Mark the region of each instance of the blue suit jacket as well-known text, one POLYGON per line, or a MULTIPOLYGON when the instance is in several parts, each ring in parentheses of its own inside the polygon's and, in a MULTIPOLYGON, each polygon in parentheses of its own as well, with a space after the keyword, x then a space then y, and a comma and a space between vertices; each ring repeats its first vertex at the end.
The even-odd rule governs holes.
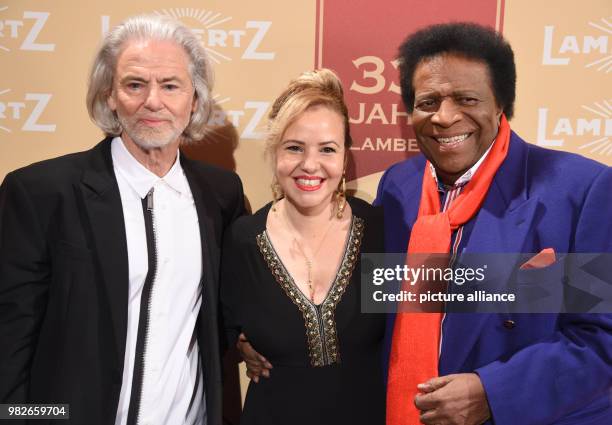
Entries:
MULTIPOLYGON (((442 349, 439 364, 439 375, 468 372, 478 373, 485 388, 493 419, 494 425, 563 424, 612 425, 612 316, 591 314, 447 314, 443 326, 442 349), (516 326, 510 330, 502 325, 508 320, 513 320, 516 326)), ((508 155, 495 177, 482 207, 474 219, 474 227, 463 252, 487 253, 522 253, 539 252, 545 248, 554 248, 556 253, 612 252, 612 168, 571 153, 548 150, 526 143, 512 132, 508 155)), ((395 165, 386 171, 379 185, 376 203, 384 206, 387 252, 405 252, 412 225, 416 219, 420 200, 425 157, 419 155, 395 165)), ((387 354, 389 349, 394 319, 391 315, 387 332, 387 354)), ((501 270, 500 274, 511 274, 509 270, 501 270)))

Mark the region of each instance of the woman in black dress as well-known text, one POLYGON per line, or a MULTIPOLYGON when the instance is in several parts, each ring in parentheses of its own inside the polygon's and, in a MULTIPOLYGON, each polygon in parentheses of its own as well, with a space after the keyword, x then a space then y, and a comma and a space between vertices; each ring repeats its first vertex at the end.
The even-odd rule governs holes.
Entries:
POLYGON ((274 367, 267 378, 249 385, 241 421, 242 425, 290 425, 384 424, 384 390, 380 356, 385 324, 384 315, 364 314, 360 312, 360 252, 383 252, 382 212, 357 198, 346 198, 344 176, 350 143, 348 115, 340 83, 334 73, 324 69, 304 74, 294 80, 275 102, 271 111, 267 152, 273 163, 274 181, 273 185, 274 201, 251 216, 238 219, 225 237, 221 293, 226 328, 233 341, 243 332, 257 352, 264 354, 274 367))

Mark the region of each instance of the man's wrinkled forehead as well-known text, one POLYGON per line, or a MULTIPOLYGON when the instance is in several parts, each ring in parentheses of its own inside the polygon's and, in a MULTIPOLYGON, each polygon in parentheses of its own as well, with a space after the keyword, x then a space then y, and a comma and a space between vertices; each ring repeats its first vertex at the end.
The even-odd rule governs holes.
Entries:
POLYGON ((116 78, 120 67, 124 70, 128 67, 135 69, 142 67, 161 67, 174 69, 175 73, 188 75, 191 80, 193 67, 190 56, 180 44, 172 40, 149 38, 135 37, 127 40, 123 43, 115 61, 114 68, 114 78, 116 78))

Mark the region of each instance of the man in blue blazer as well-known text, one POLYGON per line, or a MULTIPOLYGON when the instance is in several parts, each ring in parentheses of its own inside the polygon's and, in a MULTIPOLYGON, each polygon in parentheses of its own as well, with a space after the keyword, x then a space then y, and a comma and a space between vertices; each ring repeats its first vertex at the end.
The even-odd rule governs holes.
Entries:
MULTIPOLYGON (((438 375, 419 383, 416 397, 406 393, 404 402, 417 410, 418 420, 425 424, 565 424, 600 425, 612 423, 612 315, 597 314, 472 314, 446 313, 440 324, 438 375)), ((423 200, 423 179, 427 172, 433 177, 440 197, 441 212, 449 209, 463 191, 483 174, 478 172, 495 152, 504 115, 510 120, 513 112, 516 74, 512 50, 502 37, 491 30, 476 25, 455 23, 428 27, 410 36, 400 49, 400 73, 403 100, 409 113, 422 154, 388 168, 380 183, 376 202, 384 206, 387 252, 406 252, 423 200)), ((612 168, 570 153, 548 150, 527 143, 512 132, 486 192, 469 220, 451 228, 450 252, 459 255, 467 253, 537 253, 552 249, 556 253, 612 253, 612 168)), ((401 356, 401 347, 394 347, 392 339, 397 338, 397 315, 389 318, 387 349, 401 356)), ((414 424, 388 411, 387 425, 414 424)), ((520 280, 531 271, 515 269, 513 278, 520 280)), ((395 378, 392 357, 389 381, 395 378)), ((511 269, 499 272, 510 278, 511 269)))

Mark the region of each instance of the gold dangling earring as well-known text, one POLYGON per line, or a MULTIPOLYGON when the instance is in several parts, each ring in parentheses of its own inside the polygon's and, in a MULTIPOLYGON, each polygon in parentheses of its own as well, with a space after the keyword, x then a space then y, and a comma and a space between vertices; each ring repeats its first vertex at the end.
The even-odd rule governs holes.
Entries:
POLYGON ((276 205, 279 200, 283 198, 283 194, 282 189, 275 177, 274 180, 272 184, 271 183, 272 197, 273 195, 272 208, 271 206, 272 211, 276 212, 276 205))
POLYGON ((340 184, 336 192, 337 211, 336 215, 338 219, 342 219, 344 211, 346 207, 346 181, 344 173, 343 175, 340 184))

